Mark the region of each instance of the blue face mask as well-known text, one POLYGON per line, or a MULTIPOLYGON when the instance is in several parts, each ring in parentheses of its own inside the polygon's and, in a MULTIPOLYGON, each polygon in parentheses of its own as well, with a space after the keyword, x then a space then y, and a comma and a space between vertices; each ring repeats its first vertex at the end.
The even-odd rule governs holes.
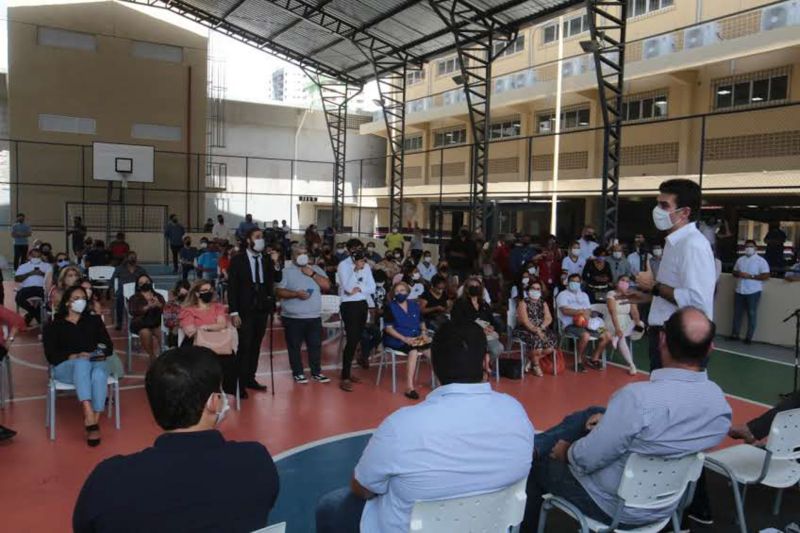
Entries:
POLYGON ((60 260, 62 261, 58 261, 57 265, 61 268, 63 268, 70 264, 68 260, 60 260))
POLYGON ((568 283, 568 289, 574 293, 575 293, 579 292, 581 288, 581 283, 576 281, 572 281, 568 283))
POLYGON ((404 293, 397 293, 394 298, 398 303, 402 303, 406 301, 408 297, 408 295, 404 293))

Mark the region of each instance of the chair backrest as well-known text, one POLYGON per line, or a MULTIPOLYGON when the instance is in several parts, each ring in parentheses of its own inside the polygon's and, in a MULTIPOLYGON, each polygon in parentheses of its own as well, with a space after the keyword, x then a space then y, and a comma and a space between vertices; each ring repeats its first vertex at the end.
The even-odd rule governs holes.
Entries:
POLYGON ((169 294, 167 290, 165 289, 155 289, 155 292, 160 295, 164 298, 165 302, 169 302, 169 294))
POLYGON ((703 453, 697 453, 675 458, 648 456, 632 453, 628 458, 617 493, 627 507, 643 509, 659 509, 668 507, 678 502, 682 497, 689 483, 697 480, 701 474, 705 457, 703 453))
POLYGON ((519 525, 523 519, 526 501, 526 477, 517 482, 503 489, 493 492, 444 500, 422 501, 415 503, 412 511, 409 531, 415 533, 419 532, 430 533, 449 533, 455 531, 463 531, 468 523, 470 531, 506 532, 508 528, 519 525))
POLYGON ((339 313, 340 305, 340 297, 336 295, 327 295, 323 294, 321 297, 321 316, 328 316, 339 313))
POLYGON ((771 452, 774 459, 780 459, 793 460, 800 459, 800 409, 794 409, 778 413, 773 420, 766 445, 766 449, 771 452))
POLYGON ((95 281, 108 281, 114 276, 115 267, 111 266, 90 266, 88 270, 88 276, 90 280, 95 281))
POLYGON ((254 533, 285 533, 287 522, 283 522, 276 524, 251 532, 254 533))
POLYGON ((135 283, 131 282, 129 283, 125 283, 123 286, 123 296, 125 300, 128 300, 135 292, 135 283))

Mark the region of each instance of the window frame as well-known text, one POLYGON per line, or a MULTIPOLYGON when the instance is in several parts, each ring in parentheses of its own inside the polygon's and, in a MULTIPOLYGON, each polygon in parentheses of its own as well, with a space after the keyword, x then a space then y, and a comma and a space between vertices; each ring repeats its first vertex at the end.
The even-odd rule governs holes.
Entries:
POLYGON ((436 77, 441 77, 446 76, 455 72, 459 72, 461 69, 460 59, 458 55, 454 55, 436 61, 436 77), (452 70, 447 70, 448 67, 442 68, 442 65, 448 65, 452 63, 453 67, 452 70))
POLYGON ((668 117, 669 103, 669 95, 667 90, 630 95, 623 100, 622 115, 623 122, 637 122, 661 120, 668 117), (631 119, 631 113, 634 103, 637 110, 637 116, 631 119), (662 100, 667 103, 664 109, 657 103, 662 100), (649 117, 645 110, 648 101, 650 108, 649 117), (656 109, 661 109, 661 115, 657 115, 656 109))
POLYGON ((425 69, 413 69, 406 72, 406 84, 409 86, 415 85, 421 83, 425 80, 425 69))
POLYGON ((525 50, 525 34, 518 34, 515 40, 505 50, 501 50, 506 43, 502 41, 494 44, 493 53, 494 59, 499 59, 512 56, 522 52, 525 50))
POLYGON ((724 78, 712 81, 712 94, 711 105, 713 111, 740 109, 750 107, 755 107, 789 101, 789 91, 791 86, 790 69, 757 72, 738 78, 724 78), (783 93, 780 98, 773 94, 773 84, 779 80, 783 80, 779 86, 783 87, 783 93), (756 85, 766 83, 764 90, 765 98, 760 97, 755 101, 756 85), (741 91, 747 90, 747 102, 741 101, 737 104, 737 92, 740 99, 742 95, 741 91))
MULTIPOLYGON (((561 126, 561 132, 568 130, 577 130, 591 127, 591 113, 590 108, 587 104, 586 106, 579 106, 567 109, 562 109, 561 126), (586 120, 581 120, 584 114, 586 120)), ((555 110, 551 109, 536 114, 536 134, 549 134, 555 132, 554 124, 555 120, 555 110), (540 125, 547 120, 551 125, 550 131, 543 132, 540 125)))
POLYGON ((544 45, 557 42, 561 33, 563 32, 565 40, 580 35, 589 31, 588 16, 587 12, 582 14, 573 16, 564 19, 563 27, 559 27, 558 21, 556 20, 543 27, 543 43, 544 45), (581 30, 575 33, 571 31, 572 23, 577 20, 581 20, 581 30), (555 34, 548 40, 547 32, 549 31, 555 34))
POLYGON ((644 7, 641 12, 637 11, 637 1, 635 0, 629 4, 628 18, 631 18, 643 16, 660 11, 664 10, 675 5, 675 0, 639 0, 644 3, 644 7))
POLYGON ((439 148, 467 144, 466 126, 462 128, 451 128, 439 130, 434 132, 434 148, 439 148), (444 140, 449 133, 454 136, 457 132, 459 137, 461 137, 460 141, 457 139, 452 142, 440 142, 440 139, 444 140))
POLYGON ((409 136, 404 137, 404 148, 403 146, 404 153, 415 152, 420 151, 424 149, 423 134, 419 134, 415 135, 409 136), (413 141, 415 145, 417 140, 419 145, 418 147, 410 147, 408 143, 413 141))
POLYGON ((489 132, 489 141, 513 138, 517 138, 522 136, 521 119, 520 117, 510 117, 491 122, 489 132), (508 128, 516 128, 516 134, 507 135, 506 132, 508 128), (495 136, 495 128, 498 128, 499 134, 495 136))

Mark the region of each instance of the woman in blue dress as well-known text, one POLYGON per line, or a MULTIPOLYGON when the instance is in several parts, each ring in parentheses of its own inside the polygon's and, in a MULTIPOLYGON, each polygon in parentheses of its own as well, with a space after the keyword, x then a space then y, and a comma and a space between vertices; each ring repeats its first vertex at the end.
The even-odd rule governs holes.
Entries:
POLYGON ((405 396, 415 400, 420 398, 414 386, 414 380, 417 360, 420 354, 428 356, 430 343, 422 316, 420 307, 417 301, 408 299, 411 289, 407 283, 401 281, 394 286, 391 297, 384 310, 384 346, 408 355, 407 368, 407 385, 405 396))

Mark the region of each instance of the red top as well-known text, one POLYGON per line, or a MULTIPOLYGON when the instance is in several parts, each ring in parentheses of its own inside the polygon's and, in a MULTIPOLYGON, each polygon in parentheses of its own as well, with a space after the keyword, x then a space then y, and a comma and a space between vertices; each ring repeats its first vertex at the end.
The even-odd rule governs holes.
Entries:
MULTIPOLYGON (((20 315, 1 305, 0 306, 0 323, 8 327, 9 332, 14 328, 21 330, 25 328, 25 324, 24 320, 20 315)), ((0 345, 4 346, 6 342, 5 333, 1 327, 0 329, 0 345)))
POLYGON ((508 246, 504 244, 496 246, 493 256, 494 261, 500 271, 507 280, 513 279, 513 275, 510 270, 509 266, 510 254, 510 250, 508 246))
POLYGON ((228 322, 226 307, 218 302, 214 302, 204 309, 198 306, 188 307, 182 307, 179 317, 180 326, 188 337, 193 337, 199 326, 218 324, 222 325, 228 322))
POLYGON ((227 272, 230 265, 230 255, 221 255, 218 260, 218 266, 221 272, 227 272))

